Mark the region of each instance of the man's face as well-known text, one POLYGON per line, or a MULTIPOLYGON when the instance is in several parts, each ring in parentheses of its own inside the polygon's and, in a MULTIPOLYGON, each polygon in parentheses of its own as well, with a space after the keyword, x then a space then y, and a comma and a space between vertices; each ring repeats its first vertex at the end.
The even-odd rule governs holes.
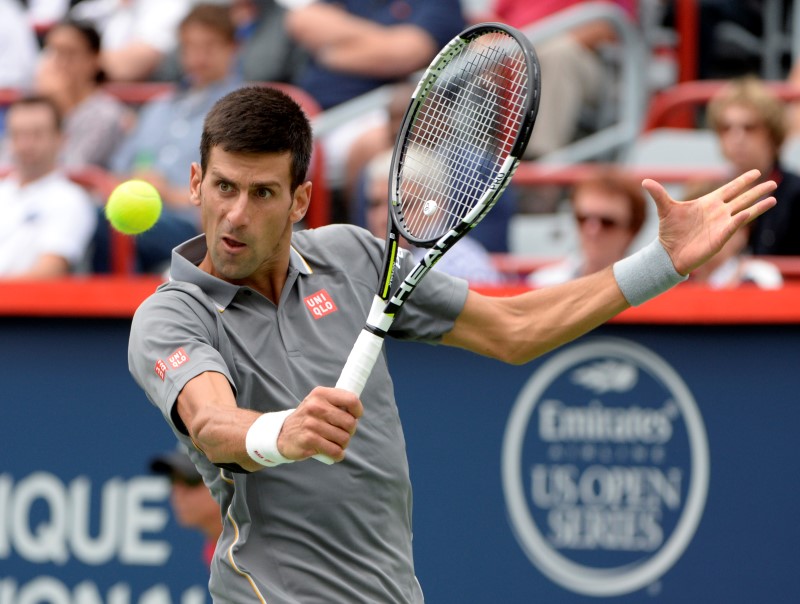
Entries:
POLYGON ((726 108, 721 114, 717 130, 722 153, 735 167, 737 172, 743 172, 755 168, 761 170, 763 174, 768 174, 777 156, 778 152, 770 136, 769 130, 754 109, 739 105, 733 105, 726 108))
POLYGON ((214 521, 215 517, 219 517, 219 507, 207 488, 202 481, 198 482, 194 481, 188 482, 182 477, 174 474, 171 478, 172 486, 170 499, 177 523, 186 528, 201 529, 214 521))
POLYGON ((48 32, 44 49, 44 55, 53 61, 54 67, 66 76, 81 84, 94 81, 99 67, 99 57, 93 53, 86 40, 77 30, 69 26, 57 26, 48 32))
POLYGON ((245 154, 232 154, 215 147, 210 152, 206 173, 201 173, 199 164, 193 164, 191 172, 191 201, 201 209, 201 218, 208 248, 208 256, 201 266, 204 270, 224 280, 242 285, 255 283, 273 270, 285 271, 288 260, 291 235, 294 224, 303 218, 307 209, 311 190, 310 181, 300 185, 293 193, 290 189, 291 153, 245 154))
POLYGON ((45 174, 55 167, 62 140, 60 133, 57 129, 55 117, 51 108, 43 104, 34 104, 30 105, 17 105, 11 108, 7 114, 6 123, 10 144, 10 149, 16 167, 23 176, 34 178, 45 174))
POLYGON ((600 189, 590 188, 577 191, 573 201, 573 211, 577 223, 581 245, 588 265, 596 269, 610 265, 624 256, 633 239, 631 228, 631 213, 627 199, 623 194, 606 192, 600 189))
POLYGON ((193 85, 201 87, 223 80, 230 73, 237 50, 236 46, 222 36, 217 31, 203 25, 195 23, 191 23, 184 26, 180 31, 180 59, 182 68, 193 85))

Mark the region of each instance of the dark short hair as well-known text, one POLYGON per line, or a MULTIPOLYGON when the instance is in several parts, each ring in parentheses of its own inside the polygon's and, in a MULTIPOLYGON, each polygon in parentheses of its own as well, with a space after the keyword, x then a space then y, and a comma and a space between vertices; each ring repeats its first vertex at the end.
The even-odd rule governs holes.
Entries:
POLYGON ((62 132, 62 127, 63 117, 61 112, 54 100, 47 96, 35 94, 23 96, 11 102, 8 108, 6 116, 14 107, 28 107, 40 105, 48 108, 53 116, 56 129, 58 132, 62 132))
MULTIPOLYGON (((58 29, 70 29, 76 32, 83 40, 92 55, 97 56, 101 53, 101 37, 98 31, 93 24, 87 21, 69 17, 58 22, 49 29, 48 33, 58 29)), ((95 81, 99 84, 105 82, 107 78, 104 71, 99 68, 95 76, 95 81)))
POLYGON ((217 147, 228 153, 257 154, 290 152, 291 156, 291 186, 292 192, 305 181, 311 159, 312 145, 312 131, 308 118, 299 105, 289 96, 283 92, 267 86, 247 86, 231 92, 218 101, 206 115, 200 146, 200 162, 202 171, 205 175, 212 148, 217 147))

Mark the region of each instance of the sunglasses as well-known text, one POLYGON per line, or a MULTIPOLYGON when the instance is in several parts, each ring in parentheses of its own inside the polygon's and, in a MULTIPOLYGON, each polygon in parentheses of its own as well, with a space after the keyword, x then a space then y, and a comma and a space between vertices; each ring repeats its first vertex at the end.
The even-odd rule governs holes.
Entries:
POLYGON ((580 213, 576 213, 575 216, 576 220, 581 227, 590 221, 599 224, 603 230, 610 230, 619 228, 623 228, 624 225, 616 219, 608 216, 580 213))
POLYGON ((191 487, 195 487, 203 484, 202 477, 187 477, 177 473, 172 473, 170 476, 170 482, 173 484, 179 484, 191 487))

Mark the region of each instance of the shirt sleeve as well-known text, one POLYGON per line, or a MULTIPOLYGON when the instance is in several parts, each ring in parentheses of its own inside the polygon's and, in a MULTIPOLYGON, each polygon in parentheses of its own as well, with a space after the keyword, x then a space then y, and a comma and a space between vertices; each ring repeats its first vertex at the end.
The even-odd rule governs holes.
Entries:
MULTIPOLYGON (((433 344, 438 343, 442 336, 451 330, 455 320, 462 310, 468 293, 468 284, 466 280, 432 269, 418 284, 406 300, 387 335, 397 339, 419 341, 433 344)), ((361 261, 366 264, 352 271, 358 274, 369 274, 375 271, 379 273, 382 267, 384 240, 374 237, 365 230, 351 227, 350 230, 361 248, 350 257, 349 266, 357 267, 361 261)), ((392 290, 393 292, 402 281, 416 266, 417 262, 411 252, 401 249, 398 255, 392 290)))
POLYGON ((162 289, 145 301, 136 312, 132 322, 128 353, 129 369, 134 379, 175 431, 186 434, 186 428, 173 413, 173 406, 183 387, 193 378, 207 371, 212 371, 224 374, 235 391, 229 369, 215 346, 218 335, 215 327, 216 317, 211 314, 217 312, 196 298, 181 292, 162 289))

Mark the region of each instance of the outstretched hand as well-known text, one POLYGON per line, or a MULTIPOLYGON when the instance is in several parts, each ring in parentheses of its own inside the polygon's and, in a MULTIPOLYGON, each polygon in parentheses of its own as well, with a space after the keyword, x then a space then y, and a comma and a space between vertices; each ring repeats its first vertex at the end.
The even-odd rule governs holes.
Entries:
POLYGON ((672 199, 661 184, 651 179, 644 180, 642 186, 650 193, 656 204, 659 220, 659 239, 670 256, 677 272, 685 276, 716 254, 737 230, 774 206, 777 200, 773 197, 765 197, 777 187, 776 182, 769 180, 756 185, 761 173, 757 170, 750 170, 712 192, 697 199, 681 202, 672 199))

